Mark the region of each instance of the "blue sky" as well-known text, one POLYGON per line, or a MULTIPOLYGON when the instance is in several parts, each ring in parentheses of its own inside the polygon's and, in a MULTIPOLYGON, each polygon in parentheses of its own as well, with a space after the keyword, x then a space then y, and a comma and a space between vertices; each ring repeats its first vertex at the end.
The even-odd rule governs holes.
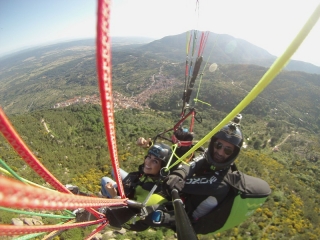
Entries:
MULTIPOLYGON (((319 0, 220 0, 113 0, 111 7, 111 28, 110 32, 112 36, 143 36, 158 39, 165 36, 178 34, 193 29, 231 35, 235 37, 243 39, 264 49, 276 56, 281 55, 299 31, 320 2, 319 0)), ((85 38, 94 38, 96 29, 96 16, 97 0, 0 0, 0 56, 28 47, 43 45, 64 41, 85 38)), ((292 59, 302 60, 320 66, 320 24, 319 21, 292 59)))
POLYGON ((37 46, 37 45, 72 39, 94 37, 95 33, 94 25, 95 23, 96 1, 88 0, 72 0, 68 1, 58 0, 0 0, 0 55, 4 52, 13 50, 28 46, 37 46))

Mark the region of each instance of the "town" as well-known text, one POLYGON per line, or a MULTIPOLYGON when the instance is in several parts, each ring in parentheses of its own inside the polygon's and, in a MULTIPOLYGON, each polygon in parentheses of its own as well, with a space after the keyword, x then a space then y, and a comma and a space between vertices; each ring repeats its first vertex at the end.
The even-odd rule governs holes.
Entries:
MULTIPOLYGON (((173 89, 176 86, 180 83, 174 78, 169 78, 161 74, 162 67, 161 67, 158 75, 154 75, 150 79, 150 83, 144 91, 135 96, 128 97, 118 92, 113 92, 113 101, 115 109, 128 109, 133 108, 142 110, 149 107, 147 104, 148 99, 154 94, 159 93, 165 94, 173 89)), ((101 104, 100 97, 96 94, 89 96, 90 95, 84 96, 77 96, 71 99, 61 102, 55 104, 52 108, 58 108, 65 107, 76 104, 101 104)), ((128 88, 129 82, 127 85, 127 90, 128 88)))

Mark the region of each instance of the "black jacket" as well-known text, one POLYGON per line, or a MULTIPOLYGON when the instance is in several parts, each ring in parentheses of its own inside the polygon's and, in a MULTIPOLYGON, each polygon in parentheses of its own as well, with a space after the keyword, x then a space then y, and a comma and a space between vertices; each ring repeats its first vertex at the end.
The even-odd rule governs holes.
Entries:
POLYGON ((231 167, 221 170, 216 170, 212 169, 212 165, 208 163, 205 157, 205 153, 198 156, 193 161, 189 163, 191 165, 182 164, 172 173, 179 176, 185 180, 185 185, 181 192, 186 199, 188 204, 187 203, 188 212, 192 211, 204 200, 209 196, 213 196, 217 199, 218 203, 222 201, 227 195, 229 191, 230 187, 228 183, 224 181, 226 174, 231 171, 231 167))

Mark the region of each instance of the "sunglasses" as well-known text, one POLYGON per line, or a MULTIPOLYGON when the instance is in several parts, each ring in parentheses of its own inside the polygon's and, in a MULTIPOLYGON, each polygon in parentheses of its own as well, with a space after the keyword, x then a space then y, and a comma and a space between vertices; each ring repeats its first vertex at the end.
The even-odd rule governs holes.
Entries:
POLYGON ((216 141, 216 142, 213 143, 214 148, 219 150, 219 149, 223 148, 225 154, 227 155, 231 155, 233 153, 233 149, 230 147, 229 146, 225 147, 224 146, 221 142, 216 141))

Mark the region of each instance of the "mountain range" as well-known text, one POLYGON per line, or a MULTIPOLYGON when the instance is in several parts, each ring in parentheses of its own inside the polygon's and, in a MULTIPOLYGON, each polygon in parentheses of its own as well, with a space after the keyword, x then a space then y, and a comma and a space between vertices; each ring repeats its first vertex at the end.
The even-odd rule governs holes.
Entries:
MULTIPOLYGON (((277 57, 269 53, 265 50, 242 39, 232 37, 232 36, 224 34, 217 34, 210 31, 203 55, 204 59, 209 59, 210 62, 215 62, 219 64, 252 64, 265 67, 270 67, 277 57)), ((181 33, 180 35, 168 36, 158 40, 153 41, 140 47, 141 50, 151 54, 159 56, 176 61, 180 61, 186 57, 186 33, 181 33)), ((303 61, 291 60, 285 68, 285 70, 292 71, 302 71, 310 73, 320 74, 320 67, 303 61)))
MULTIPOLYGON (((203 57, 211 62, 214 62, 222 64, 252 64, 265 67, 270 67, 272 63, 276 60, 277 56, 272 55, 265 50, 245 40, 233 37, 226 34, 218 34, 210 32, 208 36, 207 46, 204 52, 203 57)), ((186 40, 186 33, 182 33, 177 35, 167 36, 158 40, 144 37, 112 37, 112 48, 119 49, 119 48, 126 49, 133 47, 142 51, 169 59, 181 62, 185 58, 186 40)), ((47 51, 47 50, 60 48, 60 50, 65 49, 71 46, 94 46, 95 44, 94 39, 87 39, 85 40, 81 40, 56 44, 43 47, 35 47, 11 54, 0 58, 0 71, 8 64, 13 63, 12 61, 18 61, 15 57, 22 58, 30 54, 34 54, 40 51, 47 51)), ((320 67, 310 63, 296 60, 290 60, 285 69, 289 71, 302 71, 310 73, 320 74, 320 67)))

